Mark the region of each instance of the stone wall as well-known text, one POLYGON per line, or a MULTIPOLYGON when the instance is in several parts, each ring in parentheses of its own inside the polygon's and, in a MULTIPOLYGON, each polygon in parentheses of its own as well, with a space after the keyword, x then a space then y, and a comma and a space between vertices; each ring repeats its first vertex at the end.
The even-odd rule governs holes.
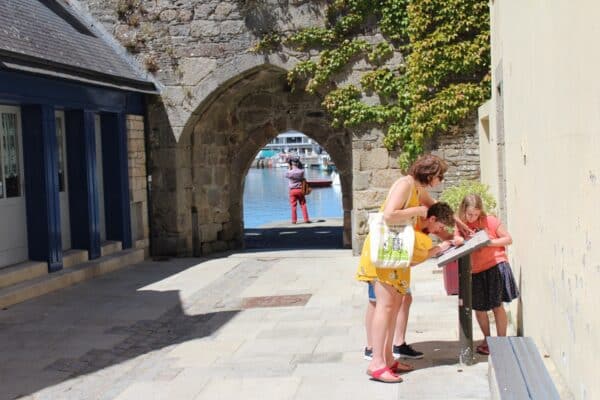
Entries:
POLYGON ((271 56, 253 53, 253 49, 262 33, 274 30, 287 32, 304 27, 322 24, 325 17, 326 1, 250 0, 239 1, 205 0, 200 2, 188 0, 80 0, 76 3, 80 8, 102 24, 101 28, 127 50, 133 62, 152 73, 161 89, 161 95, 172 132, 178 140, 185 128, 190 128, 189 118, 213 91, 218 91, 220 85, 253 67, 267 63, 289 66, 294 65, 297 54, 291 51, 271 56))
MULTIPOLYGON (((291 32, 307 26, 318 26, 324 24, 327 1, 250 0, 246 1, 136 0, 80 0, 79 5, 101 23, 106 33, 117 39, 115 43, 128 49, 132 61, 152 72, 161 90, 160 98, 149 98, 148 123, 149 173, 152 179, 151 197, 152 245, 154 254, 173 255, 198 255, 240 247, 243 242, 243 180, 254 156, 274 136, 288 129, 301 131, 317 141, 330 153, 341 174, 344 216, 344 245, 358 253, 364 238, 367 212, 380 206, 392 180, 401 175, 397 166, 398 154, 384 149, 382 132, 375 130, 365 132, 331 128, 330 119, 321 106, 321 96, 291 91, 285 80, 286 72, 306 56, 284 46, 272 54, 259 54, 252 51, 262 33, 272 31, 291 32)), ((449 182, 464 177, 478 178, 477 143, 474 133, 474 118, 454 135, 435 138, 430 147, 450 161, 451 169, 447 176, 449 182)), ((361 72, 370 67, 360 58, 351 68, 335 78, 340 86, 359 82, 361 72)), ((363 38, 373 43, 381 41, 381 35, 375 33, 363 38)), ((392 67, 402 61, 402 55, 397 54, 388 62, 392 67)), ((377 98, 365 98, 369 103, 377 103, 377 98)))
POLYGON ((146 157, 144 127, 143 116, 128 115, 126 118, 128 155, 129 181, 129 190, 131 209, 131 222, 133 245, 136 248, 140 248, 149 249, 149 234, 148 213, 147 190, 146 157))

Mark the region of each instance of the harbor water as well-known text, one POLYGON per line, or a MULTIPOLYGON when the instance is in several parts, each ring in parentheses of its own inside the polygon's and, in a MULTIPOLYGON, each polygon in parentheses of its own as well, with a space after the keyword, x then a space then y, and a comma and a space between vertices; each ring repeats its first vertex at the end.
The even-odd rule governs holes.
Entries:
MULTIPOLYGON (((289 200, 288 180, 285 176, 286 168, 250 168, 245 180, 243 201, 244 215, 244 228, 257 228, 272 222, 291 221, 291 211, 289 200)), ((343 216, 341 187, 337 184, 321 188, 313 188, 312 192, 306 197, 309 216, 310 220, 315 220, 331 218, 339 218, 343 216)), ((330 173, 317 169, 305 168, 305 178, 333 179, 330 173)), ((298 222, 302 221, 301 211, 298 205, 298 222)))

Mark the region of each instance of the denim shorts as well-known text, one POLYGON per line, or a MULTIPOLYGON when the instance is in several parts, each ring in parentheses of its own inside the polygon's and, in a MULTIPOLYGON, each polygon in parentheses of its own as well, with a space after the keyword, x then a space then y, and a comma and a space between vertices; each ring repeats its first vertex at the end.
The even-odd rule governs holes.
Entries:
POLYGON ((373 282, 367 282, 368 286, 368 295, 369 301, 374 302, 376 302, 376 297, 374 289, 374 285, 373 282))

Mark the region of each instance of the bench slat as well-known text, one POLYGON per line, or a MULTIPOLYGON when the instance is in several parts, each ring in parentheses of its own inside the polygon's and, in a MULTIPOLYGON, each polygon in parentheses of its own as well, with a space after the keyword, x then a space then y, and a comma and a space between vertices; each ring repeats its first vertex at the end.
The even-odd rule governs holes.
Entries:
POLYGON ((512 346, 525 381, 531 399, 558 400, 560 399, 559 395, 534 342, 531 337, 510 337, 509 340, 512 346))
POLYGON ((519 365, 514 352, 510 343, 506 337, 488 337, 487 342, 490 349, 490 365, 495 376, 495 382, 490 382, 496 384, 499 398, 503 400, 516 400, 529 399, 529 394, 522 374, 518 366, 519 365))

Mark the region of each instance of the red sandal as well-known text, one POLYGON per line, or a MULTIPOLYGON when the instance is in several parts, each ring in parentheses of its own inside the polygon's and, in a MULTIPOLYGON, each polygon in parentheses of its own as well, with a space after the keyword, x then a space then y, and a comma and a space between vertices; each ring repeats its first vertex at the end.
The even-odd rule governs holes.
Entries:
POLYGON ((403 381, 404 380, 400 377, 394 374, 394 372, 387 366, 380 369, 372 371, 367 370, 367 374, 371 376, 371 380, 377 381, 385 383, 399 383, 403 381), (391 378, 384 378, 383 376, 386 372, 395 377, 396 378, 389 379, 391 378))
POLYGON ((396 374, 413 371, 414 370, 414 366, 404 363, 400 363, 399 361, 395 361, 389 368, 395 374, 396 374))
POLYGON ((489 355, 490 353, 488 345, 485 343, 483 343, 476 347, 476 352, 483 355, 489 355))

